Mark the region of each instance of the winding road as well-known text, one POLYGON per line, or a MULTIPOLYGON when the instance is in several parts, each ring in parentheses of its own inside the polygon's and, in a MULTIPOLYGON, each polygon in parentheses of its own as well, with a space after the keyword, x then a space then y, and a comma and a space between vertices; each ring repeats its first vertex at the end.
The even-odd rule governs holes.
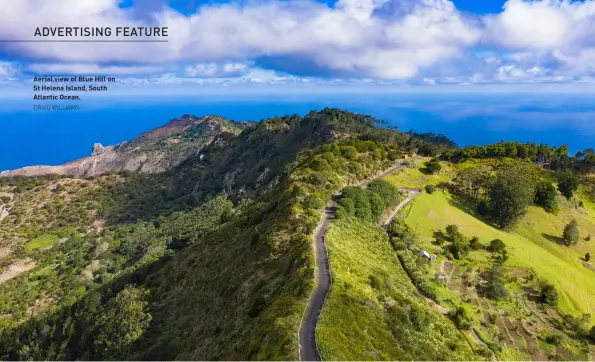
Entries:
MULTIPOLYGON (((321 357, 316 344, 315 335, 316 326, 332 284, 332 278, 329 264, 328 255, 325 244, 325 236, 331 221, 335 218, 336 203, 333 200, 326 205, 323 217, 314 234, 314 243, 316 262, 315 276, 317 280, 317 287, 305 312, 299 333, 299 357, 301 361, 320 361, 321 357)), ((361 187, 365 187, 374 180, 390 175, 404 166, 404 164, 399 163, 369 179, 364 180, 357 185, 361 187)), ((394 218, 397 214, 419 191, 409 191, 409 196, 398 205, 391 215, 386 225, 394 218)))

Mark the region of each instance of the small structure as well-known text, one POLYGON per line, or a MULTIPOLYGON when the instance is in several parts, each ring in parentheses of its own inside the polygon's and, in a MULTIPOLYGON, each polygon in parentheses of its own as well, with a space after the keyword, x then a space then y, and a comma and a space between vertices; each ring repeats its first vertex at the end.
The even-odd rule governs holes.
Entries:
POLYGON ((437 257, 435 254, 430 254, 424 250, 420 250, 418 253, 418 256, 421 257, 427 258, 430 261, 435 261, 437 257))
POLYGON ((406 160, 411 156, 407 154, 406 154, 402 156, 401 159, 406 160))
POLYGON ((446 275, 443 273, 438 273, 435 278, 436 283, 438 283, 440 285, 446 285, 446 275))

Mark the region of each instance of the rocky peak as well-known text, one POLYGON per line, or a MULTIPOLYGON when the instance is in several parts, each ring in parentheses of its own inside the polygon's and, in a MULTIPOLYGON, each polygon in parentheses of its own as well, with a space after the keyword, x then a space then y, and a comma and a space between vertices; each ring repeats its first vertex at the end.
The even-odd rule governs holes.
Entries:
POLYGON ((100 143, 94 143, 92 149, 92 151, 91 156, 95 156, 103 154, 105 151, 105 147, 100 143))

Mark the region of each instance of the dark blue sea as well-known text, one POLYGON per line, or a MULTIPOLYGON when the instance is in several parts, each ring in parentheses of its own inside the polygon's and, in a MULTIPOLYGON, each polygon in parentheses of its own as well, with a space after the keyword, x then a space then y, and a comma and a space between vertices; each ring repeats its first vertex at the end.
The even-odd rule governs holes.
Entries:
POLYGON ((319 110, 326 107, 335 107, 368 114, 387 121, 405 131, 442 133, 462 145, 494 143, 503 140, 543 143, 554 145, 568 144, 572 153, 595 145, 595 102, 588 96, 541 94, 474 94, 430 95, 384 94, 376 96, 330 95, 258 96, 211 97, 206 96, 154 99, 132 99, 116 102, 82 103, 80 111, 33 111, 30 104, 12 107, 7 106, 0 109, 0 170, 12 169, 30 165, 56 165, 89 155, 93 144, 97 142, 107 145, 129 140, 143 132, 166 123, 171 119, 185 114, 222 116, 234 120, 259 120, 277 115, 296 114, 304 115, 311 110, 319 110))

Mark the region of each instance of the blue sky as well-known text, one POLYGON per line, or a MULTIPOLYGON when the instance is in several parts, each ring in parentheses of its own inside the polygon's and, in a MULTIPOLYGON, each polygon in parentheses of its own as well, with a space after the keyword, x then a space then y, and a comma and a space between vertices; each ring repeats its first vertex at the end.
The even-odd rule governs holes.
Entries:
POLYGON ((0 91, 8 95, 18 88, 28 89, 33 75, 88 75, 99 74, 116 76, 122 89, 188 89, 235 86, 240 87, 285 86, 299 88, 329 86, 358 88, 363 86, 390 87, 421 86, 434 91, 442 85, 504 87, 508 89, 569 89, 591 89, 595 72, 595 0, 572 1, 568 0, 277 0, 57 0, 40 2, 35 0, 0 0, 0 40, 32 39, 36 27, 63 26, 97 26, 114 28, 120 26, 168 26, 169 32, 168 43, 0 43, 0 91))

